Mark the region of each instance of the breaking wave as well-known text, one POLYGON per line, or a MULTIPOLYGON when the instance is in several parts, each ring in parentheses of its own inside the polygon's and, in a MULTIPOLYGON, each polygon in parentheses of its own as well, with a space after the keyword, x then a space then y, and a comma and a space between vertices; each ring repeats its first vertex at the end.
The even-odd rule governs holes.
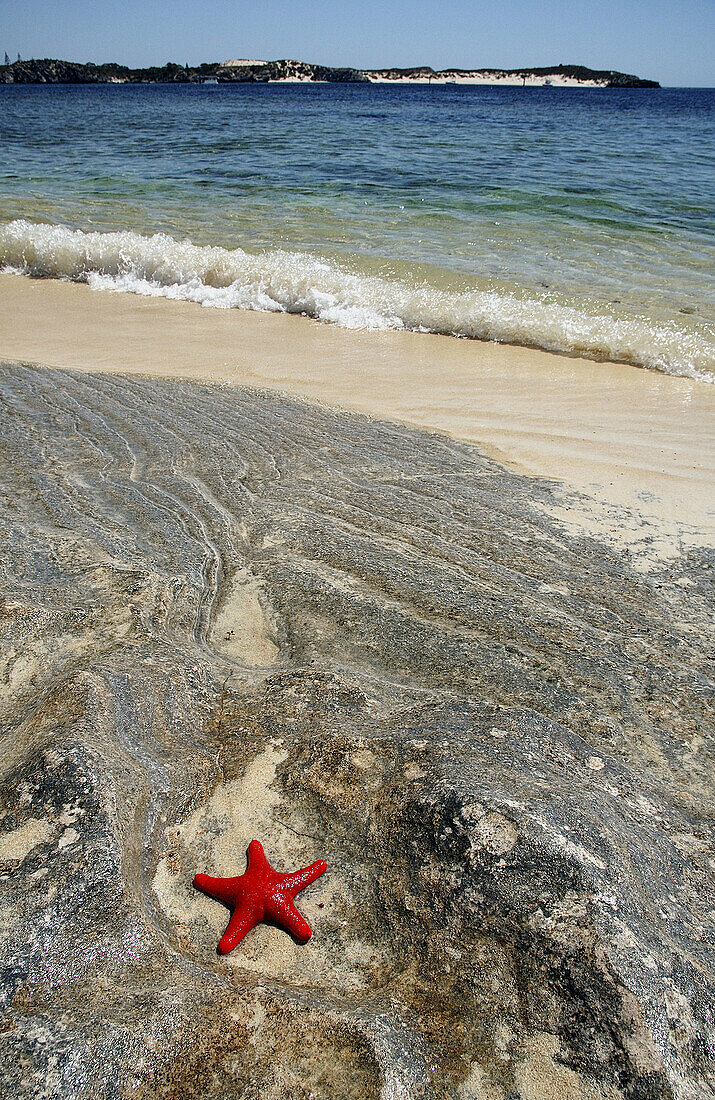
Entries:
POLYGON ((351 329, 405 329, 529 346, 569 354, 624 362, 677 375, 715 381, 715 343, 700 332, 683 327, 674 321, 656 322, 644 315, 612 316, 600 309, 591 311, 547 297, 523 297, 504 290, 469 289, 456 294, 430 285, 349 272, 338 264, 306 253, 277 250, 255 254, 213 246, 200 246, 162 234, 144 236, 132 231, 98 233, 17 219, 0 228, 0 266, 7 271, 87 282, 91 287, 197 302, 205 306, 301 314, 351 329))

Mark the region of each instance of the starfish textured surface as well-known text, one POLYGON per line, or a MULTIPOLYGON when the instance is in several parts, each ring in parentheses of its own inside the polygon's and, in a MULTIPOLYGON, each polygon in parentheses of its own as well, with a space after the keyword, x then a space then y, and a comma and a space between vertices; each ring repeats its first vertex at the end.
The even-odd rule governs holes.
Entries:
POLYGON ((291 873, 279 873, 268 862, 262 844, 254 839, 248 846, 247 870, 243 875, 231 878, 216 878, 203 874, 197 874, 194 879, 195 887, 229 907, 232 911, 228 926, 218 945, 219 954, 227 954, 235 948, 250 930, 263 921, 272 922, 292 935, 299 943, 306 943, 312 935, 311 928, 294 905, 293 898, 308 885, 323 874, 327 868, 325 861, 319 860, 309 866, 291 873))

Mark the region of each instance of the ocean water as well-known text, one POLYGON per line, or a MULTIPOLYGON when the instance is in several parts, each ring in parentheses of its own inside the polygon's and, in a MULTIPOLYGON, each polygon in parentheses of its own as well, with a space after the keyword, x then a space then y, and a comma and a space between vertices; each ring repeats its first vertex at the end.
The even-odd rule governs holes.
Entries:
POLYGON ((194 300, 207 306, 297 312, 351 328, 405 328, 502 341, 620 361, 710 381, 715 380, 715 328, 713 182, 715 178, 715 91, 699 89, 628 90, 347 85, 109 86, 0 86, 0 267, 28 274, 84 280, 98 288, 194 300))

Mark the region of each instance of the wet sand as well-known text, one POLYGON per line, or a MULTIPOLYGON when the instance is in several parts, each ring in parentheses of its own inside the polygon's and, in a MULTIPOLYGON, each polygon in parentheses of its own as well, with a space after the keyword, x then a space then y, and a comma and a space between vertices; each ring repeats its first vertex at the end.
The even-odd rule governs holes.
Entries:
POLYGON ((682 545, 712 545, 715 528, 715 448, 712 427, 715 411, 715 386, 622 365, 596 362, 517 347, 404 332, 351 332, 292 316, 201 308, 194 304, 95 291, 81 285, 0 274, 0 357, 80 370, 191 379, 266 388, 326 404, 444 432, 476 444, 513 470, 562 481, 564 492, 552 511, 573 530, 585 530, 643 552, 642 561, 676 553, 682 545), (569 488, 587 495, 588 502, 569 494, 569 488))

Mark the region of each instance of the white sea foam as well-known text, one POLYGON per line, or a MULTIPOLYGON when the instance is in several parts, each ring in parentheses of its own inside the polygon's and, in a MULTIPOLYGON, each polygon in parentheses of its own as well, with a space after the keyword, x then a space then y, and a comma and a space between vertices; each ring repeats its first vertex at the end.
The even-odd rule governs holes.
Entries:
POLYGON ((672 322, 656 323, 645 315, 615 316, 570 305, 551 298, 523 297, 500 290, 469 289, 458 294, 424 284, 353 273, 338 265, 304 253, 276 251, 254 254, 212 246, 200 246, 159 233, 148 238, 132 231, 90 233, 18 219, 0 228, 0 267, 29 275, 83 281, 95 288, 192 301, 209 307, 296 313, 351 329, 405 329, 489 340, 625 362, 666 372, 715 382, 715 344, 700 333, 672 322))

